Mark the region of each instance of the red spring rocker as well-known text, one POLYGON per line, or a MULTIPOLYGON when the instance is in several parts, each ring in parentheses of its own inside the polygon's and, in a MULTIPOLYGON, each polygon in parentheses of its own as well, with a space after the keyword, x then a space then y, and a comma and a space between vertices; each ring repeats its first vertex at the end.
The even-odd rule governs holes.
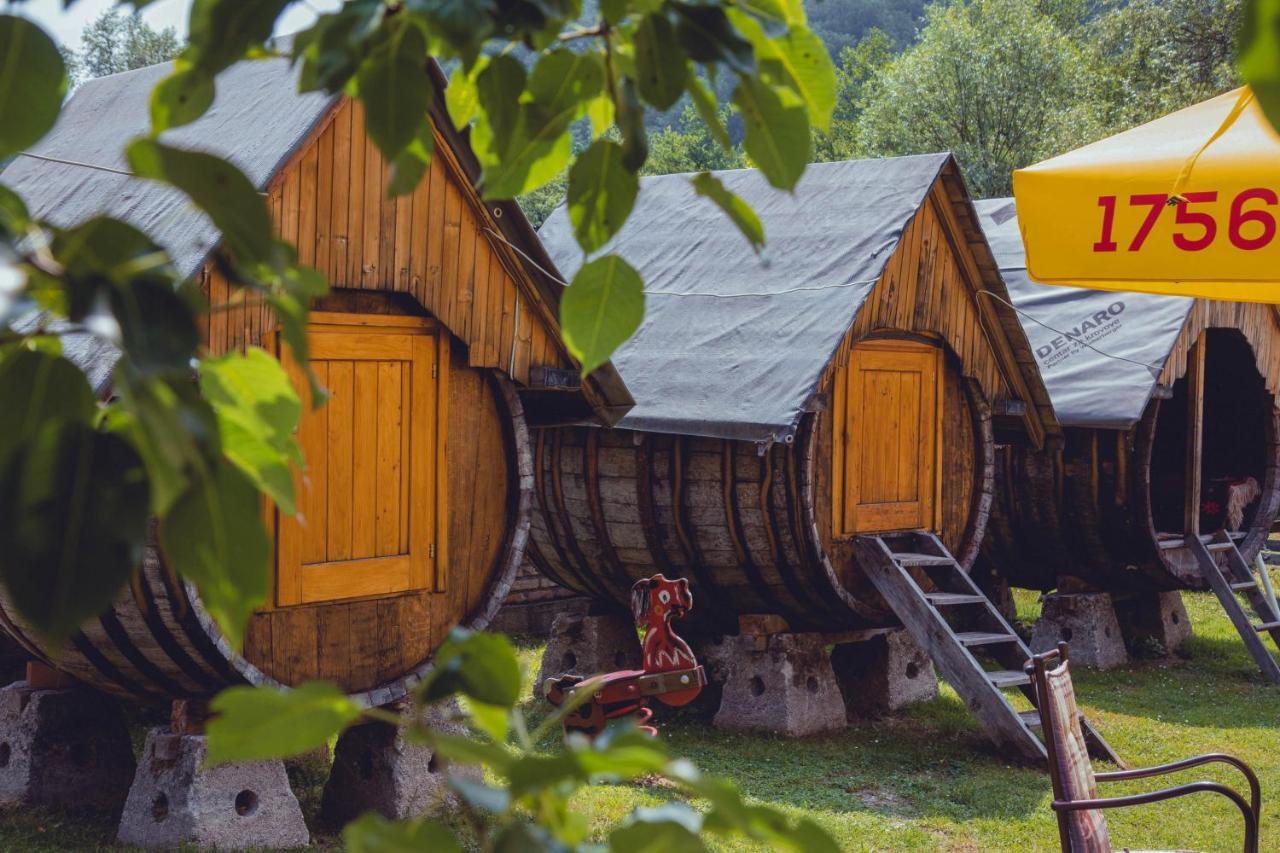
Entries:
POLYGON ((633 715, 642 729, 654 737, 657 729, 647 724, 654 714, 648 702, 654 699, 670 707, 683 706, 694 700, 706 684, 705 674, 686 642, 675 633, 671 623, 692 609, 693 601, 686 578, 672 580, 658 574, 634 583, 631 593, 631 607, 636 623, 645 630, 643 645, 643 669, 618 671, 587 676, 567 674, 547 679, 544 685, 544 695, 553 706, 560 707, 577 692, 585 688, 595 689, 595 694, 563 719, 565 733, 580 732, 593 737, 603 732, 609 721, 633 715))

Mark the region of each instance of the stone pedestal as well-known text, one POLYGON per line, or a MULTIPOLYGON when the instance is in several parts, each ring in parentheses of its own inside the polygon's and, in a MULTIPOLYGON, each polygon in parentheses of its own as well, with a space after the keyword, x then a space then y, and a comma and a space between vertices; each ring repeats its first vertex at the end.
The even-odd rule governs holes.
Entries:
MULTIPOLYGON (((321 815, 327 826, 343 826, 366 811, 374 811, 390 819, 403 819, 425 815, 436 816, 457 808, 458 803, 448 784, 449 774, 461 775, 474 781, 482 780, 479 768, 453 766, 446 768, 427 746, 409 741, 400 728, 381 721, 351 727, 338 739, 331 771, 323 793, 321 815)), ((430 706, 424 712, 424 723, 434 730, 457 735, 467 735, 466 727, 456 720, 456 706, 430 706)))
POLYGON ((1069 643, 1072 664, 1102 669, 1124 665, 1129 660, 1124 641, 1110 594, 1104 593, 1055 593, 1043 597, 1041 617, 1035 625, 1031 642, 1031 650, 1038 653, 1053 650, 1061 640, 1069 643))
POLYGON ((53 807, 84 806, 115 810, 123 804, 134 772, 134 760, 126 724, 116 703, 101 693, 84 688, 42 690, 32 688, 23 680, 0 689, 0 804, 53 807))
POLYGON ((279 760, 220 765, 210 768, 203 766, 208 743, 203 735, 175 734, 166 726, 148 732, 142 760, 130 789, 118 833, 119 842, 146 847, 172 848, 187 844, 203 848, 232 849, 259 848, 298 848, 309 844, 309 835, 298 801, 291 790, 283 762, 279 760))
POLYGON ((837 645, 831 653, 831 664, 843 697, 849 719, 880 716, 912 704, 933 699, 938 695, 937 675, 930 657, 905 630, 895 630, 864 641, 837 645))
POLYGON ((570 673, 586 676, 620 670, 642 668, 642 655, 636 625, 628 614, 619 611, 602 614, 561 613, 554 621, 538 674, 535 691, 539 697, 546 679, 570 673))
POLYGON ((1136 594, 1116 602, 1115 608, 1126 643, 1136 654, 1157 653, 1162 649, 1167 656, 1177 652, 1194 633, 1179 591, 1153 593, 1136 594))
POLYGON ((846 712, 823 636, 818 634, 779 633, 766 636, 752 635, 726 636, 721 642, 702 646, 709 677, 722 679, 721 703, 712 723, 719 728, 778 733, 792 738, 842 730, 846 725, 846 712))

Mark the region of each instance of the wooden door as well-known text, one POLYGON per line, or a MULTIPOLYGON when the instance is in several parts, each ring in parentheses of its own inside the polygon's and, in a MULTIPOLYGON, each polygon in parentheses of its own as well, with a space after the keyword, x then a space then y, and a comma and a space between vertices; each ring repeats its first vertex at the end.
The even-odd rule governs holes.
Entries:
POLYGON ((854 347, 844 378, 844 393, 837 395, 843 416, 840 467, 834 480, 836 488, 842 490, 839 516, 835 519, 838 532, 847 535, 898 530, 936 528, 937 476, 941 442, 940 351, 934 347, 910 341, 871 340, 854 347))
POLYGON ((447 335, 422 318, 317 314, 307 333, 311 362, 319 383, 329 393, 326 404, 312 409, 301 371, 293 363, 288 366, 305 402, 298 435, 307 470, 295 480, 299 517, 279 516, 276 606, 385 595, 411 590, 442 589, 444 573, 437 561, 443 498, 443 384, 447 368, 447 335))

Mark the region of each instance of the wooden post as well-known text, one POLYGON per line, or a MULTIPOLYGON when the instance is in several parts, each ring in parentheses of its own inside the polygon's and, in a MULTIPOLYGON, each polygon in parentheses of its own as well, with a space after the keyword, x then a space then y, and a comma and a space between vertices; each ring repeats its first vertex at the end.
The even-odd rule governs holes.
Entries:
POLYGON ((1188 405, 1186 435, 1186 461, 1184 531, 1187 536, 1198 536, 1201 498, 1201 462, 1202 456, 1205 338, 1203 332, 1188 353, 1187 374, 1188 405))

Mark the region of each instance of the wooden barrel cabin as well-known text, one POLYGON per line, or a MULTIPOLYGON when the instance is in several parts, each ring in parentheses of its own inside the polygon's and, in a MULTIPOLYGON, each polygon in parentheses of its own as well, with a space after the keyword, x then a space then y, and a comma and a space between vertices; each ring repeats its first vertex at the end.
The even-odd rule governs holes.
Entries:
MULTIPOLYGON (((644 177, 636 209, 613 245, 646 280, 646 315, 639 332, 615 354, 615 363, 638 403, 613 431, 587 425, 533 429, 535 515, 526 559, 559 584, 606 602, 625 605, 632 582, 657 572, 689 578, 698 604, 689 617, 691 631, 736 632, 740 615, 781 615, 792 630, 833 632, 900 624, 860 569, 853 542, 862 535, 907 531, 934 532, 966 570, 979 553, 991 507, 996 441, 1016 440, 1037 448, 1059 431, 1024 334, 1014 315, 954 161, 948 154, 810 165, 793 195, 774 190, 752 169, 716 174, 755 209, 764 223, 768 244, 760 258, 714 205, 693 193, 687 176, 644 177)), ((581 262, 564 207, 554 212, 539 233, 553 258, 568 271, 581 262)))
POLYGON ((1014 585, 1042 590, 1134 592, 1205 588, 1205 582, 1184 533, 1195 529, 1203 538, 1227 530, 1248 562, 1260 551, 1280 507, 1280 450, 1276 404, 1280 381, 1280 316, 1276 306, 1044 286, 1029 280, 1012 198, 978 202, 980 218, 1036 355, 1063 432, 1063 442, 1039 448, 1009 445, 996 454, 996 498, 983 555, 985 566, 1014 585))
MULTIPOLYGON (((31 653, 94 687, 143 702, 206 697, 233 683, 292 685, 311 678, 331 679, 366 703, 383 704, 405 694, 453 625, 482 628, 496 612, 523 557, 533 501, 531 426, 570 421, 613 422, 632 402, 610 366, 585 381, 547 383, 544 377, 576 377, 576 367, 558 334, 555 267, 515 203, 483 203, 474 189, 477 161, 438 105, 432 114, 436 146, 430 170, 410 196, 387 198, 388 166, 364 133, 360 104, 297 91, 296 71, 283 59, 240 64, 219 76, 217 100, 203 119, 165 135, 170 143, 213 150, 237 163, 269 199, 278 235, 297 246, 301 261, 326 275, 334 289, 313 306, 310 346, 315 370, 331 397, 318 411, 306 406, 299 434, 308 467, 299 484, 300 517, 271 516, 275 545, 271 599, 252 619, 241 652, 235 652, 207 614, 195 589, 175 576, 154 548, 113 607, 82 627, 66 649, 46 648, 0 595, 0 624, 31 653)), ((56 127, 29 156, 17 156, 0 180, 23 196, 35 213, 65 225, 102 213, 148 224, 181 272, 196 279, 212 305, 203 334, 214 355, 255 345, 278 350, 276 324, 269 310, 243 298, 220 271, 218 232, 173 191, 120 173, 124 144, 148 132, 148 94, 170 68, 167 64, 87 82, 76 91, 56 127)), ((111 353, 96 352, 79 359, 91 374, 109 376, 111 353)))

